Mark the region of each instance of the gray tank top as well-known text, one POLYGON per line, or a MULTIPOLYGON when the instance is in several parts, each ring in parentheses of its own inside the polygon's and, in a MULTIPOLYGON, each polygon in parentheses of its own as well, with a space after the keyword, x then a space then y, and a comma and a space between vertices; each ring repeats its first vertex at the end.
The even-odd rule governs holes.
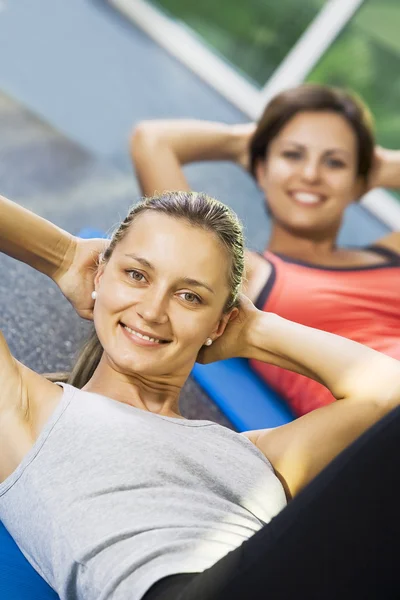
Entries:
POLYGON ((208 568, 255 533, 286 505, 284 491, 269 462, 247 438, 209 421, 191 421, 157 415, 65 384, 62 399, 34 445, 13 474, 0 485, 0 517, 30 563, 58 593, 62 600, 139 600, 156 581, 166 576, 179 573, 200 572, 208 568))

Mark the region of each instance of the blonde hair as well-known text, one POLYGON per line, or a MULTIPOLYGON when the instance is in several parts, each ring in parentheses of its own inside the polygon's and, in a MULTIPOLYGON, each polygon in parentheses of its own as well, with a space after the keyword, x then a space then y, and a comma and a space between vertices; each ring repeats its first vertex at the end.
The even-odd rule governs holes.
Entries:
MULTIPOLYGON (((115 231, 107 248, 102 257, 102 262, 108 262, 117 244, 123 240, 133 222, 138 216, 146 211, 151 211, 167 215, 176 219, 182 219, 192 226, 199 227, 214 234, 226 250, 230 260, 230 267, 228 273, 229 295, 224 308, 225 313, 238 305, 238 299, 244 271, 244 240, 242 226, 236 214, 227 206, 204 193, 183 192, 166 192, 149 198, 145 198, 131 209, 126 217, 115 231)), ((81 351, 69 377, 68 382, 76 387, 81 388, 89 381, 98 365, 102 355, 103 349, 94 330, 81 351)))

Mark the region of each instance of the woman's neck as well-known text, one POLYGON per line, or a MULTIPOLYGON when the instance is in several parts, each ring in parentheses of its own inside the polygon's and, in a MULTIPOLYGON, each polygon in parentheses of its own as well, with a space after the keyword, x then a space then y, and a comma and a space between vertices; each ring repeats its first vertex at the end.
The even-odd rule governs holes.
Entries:
POLYGON ((312 261, 316 259, 330 256, 336 252, 336 245, 337 229, 333 232, 329 232, 319 237, 315 236, 314 238, 296 233, 283 228, 278 224, 274 223, 272 229, 268 246, 268 250, 272 252, 285 255, 291 258, 307 261, 312 261))
POLYGON ((83 388, 84 391, 93 392, 146 411, 165 416, 179 418, 183 418, 179 411, 179 397, 184 382, 177 378, 173 380, 169 378, 168 382, 160 378, 143 377, 137 374, 129 375, 121 373, 108 363, 103 356, 92 377, 83 388))

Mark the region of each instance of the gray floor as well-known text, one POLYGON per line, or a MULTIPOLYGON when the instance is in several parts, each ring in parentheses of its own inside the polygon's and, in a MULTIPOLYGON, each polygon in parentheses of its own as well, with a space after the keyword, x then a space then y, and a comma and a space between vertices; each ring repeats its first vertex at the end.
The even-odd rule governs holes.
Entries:
MULTIPOLYGON (((0 121, 0 193, 8 196, 74 233, 86 225, 109 231, 139 194, 127 153, 127 137, 132 124, 144 118, 188 116, 234 122, 246 120, 237 110, 113 10, 102 0, 11 0, 0 14, 0 121)), ((86 328, 48 280, 5 257, 0 257, 0 323, 15 356, 38 371, 68 369, 86 328)), ((208 191, 232 206, 244 220, 249 245, 261 251, 268 237, 269 225, 260 195, 250 178, 233 166, 205 164, 188 168, 188 175, 194 189, 208 191)), ((354 207, 347 215, 341 238, 346 244, 368 243, 386 231, 385 227, 360 207, 354 207)), ((208 416, 217 420, 221 418, 210 403, 190 383, 186 412, 192 416, 208 416)))

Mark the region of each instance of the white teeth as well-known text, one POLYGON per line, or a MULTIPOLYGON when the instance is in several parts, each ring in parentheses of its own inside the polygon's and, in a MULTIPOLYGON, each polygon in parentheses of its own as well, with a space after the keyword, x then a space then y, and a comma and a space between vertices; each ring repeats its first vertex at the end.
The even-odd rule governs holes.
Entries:
POLYGON ((298 201, 307 204, 313 204, 318 202, 321 200, 321 196, 314 194, 303 192, 293 193, 294 198, 298 201))
POLYGON ((140 333, 135 331, 128 327, 129 326, 124 325, 125 329, 132 334, 142 339, 153 342, 154 343, 161 343, 160 340, 154 338, 148 337, 150 336, 140 334, 140 333))

